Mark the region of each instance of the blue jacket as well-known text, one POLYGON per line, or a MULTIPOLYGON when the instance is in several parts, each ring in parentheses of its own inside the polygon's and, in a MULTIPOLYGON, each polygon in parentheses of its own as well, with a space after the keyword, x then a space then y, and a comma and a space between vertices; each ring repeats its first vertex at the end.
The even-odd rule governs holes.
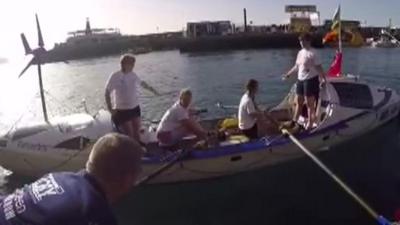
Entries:
POLYGON ((22 188, 7 196, 0 197, 0 225, 97 225, 117 225, 116 220, 101 188, 94 178, 84 171, 77 173, 54 173, 46 175, 35 182, 22 188))

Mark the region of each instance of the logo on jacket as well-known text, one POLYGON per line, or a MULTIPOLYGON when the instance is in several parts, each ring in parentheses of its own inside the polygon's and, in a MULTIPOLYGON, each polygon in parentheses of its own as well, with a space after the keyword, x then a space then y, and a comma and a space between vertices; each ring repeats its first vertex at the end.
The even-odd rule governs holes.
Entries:
POLYGON ((31 185, 31 189, 34 197, 34 202, 36 203, 40 202, 43 198, 47 196, 60 195, 64 193, 64 189, 56 182, 52 174, 50 174, 35 182, 31 185))

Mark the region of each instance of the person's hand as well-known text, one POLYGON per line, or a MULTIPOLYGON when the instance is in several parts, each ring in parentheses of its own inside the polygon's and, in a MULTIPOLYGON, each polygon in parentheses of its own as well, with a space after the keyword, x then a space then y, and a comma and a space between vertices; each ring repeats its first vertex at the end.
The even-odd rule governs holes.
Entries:
POLYGON ((282 79, 283 81, 287 80, 290 76, 290 74, 284 74, 283 76, 282 74, 282 79))
POLYGON ((325 86, 326 82, 326 79, 322 79, 322 82, 321 80, 319 87, 320 85, 320 89, 321 89, 325 86))

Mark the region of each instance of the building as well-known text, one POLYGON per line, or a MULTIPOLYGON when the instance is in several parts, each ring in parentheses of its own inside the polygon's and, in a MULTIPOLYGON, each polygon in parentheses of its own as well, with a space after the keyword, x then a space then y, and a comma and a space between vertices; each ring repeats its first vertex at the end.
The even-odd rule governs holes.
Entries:
POLYGON ((292 32, 310 32, 313 25, 311 20, 316 19, 319 21, 320 15, 315 5, 286 5, 285 8, 285 12, 290 14, 290 18, 289 31, 292 32))
MULTIPOLYGON (((352 20, 341 20, 341 25, 343 30, 349 30, 360 29, 361 25, 360 21, 352 20)), ((332 20, 325 20, 323 26, 325 30, 330 30, 333 23, 332 20)))
POLYGON ((187 27, 186 34, 187 37, 194 38, 206 36, 218 36, 230 34, 232 33, 232 25, 230 21, 204 21, 202 22, 191 22, 187 23, 187 27))

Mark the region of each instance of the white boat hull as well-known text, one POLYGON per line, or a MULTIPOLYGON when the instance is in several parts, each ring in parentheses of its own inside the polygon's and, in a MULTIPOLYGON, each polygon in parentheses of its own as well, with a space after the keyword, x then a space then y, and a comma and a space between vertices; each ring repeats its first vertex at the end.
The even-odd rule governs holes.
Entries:
MULTIPOLYGON (((112 131, 109 114, 101 111, 98 116, 91 120, 84 115, 80 117, 87 118, 86 126, 59 126, 50 133, 42 132, 32 136, 18 138, 14 137, 7 141, 6 147, 0 148, 0 164, 18 174, 30 176, 40 176, 48 172, 63 171, 77 171, 83 168, 88 157, 92 141, 85 144, 85 140, 95 140, 104 134, 112 131), (60 142, 60 138, 70 134, 73 138, 80 138, 76 144, 80 146, 75 149, 55 148, 50 146, 60 142), (48 143, 38 143, 37 140, 43 140, 45 136, 48 143), (44 137, 39 138, 40 134, 44 137)), ((286 138, 282 136, 277 136, 269 139, 265 138, 240 144, 234 144, 207 150, 191 150, 185 158, 160 175, 151 180, 151 183, 168 183, 197 180, 217 177, 279 164, 304 156, 300 150, 286 138)), ((328 151, 331 146, 337 145, 375 129, 398 116, 400 108, 400 97, 393 91, 389 90, 373 89, 374 108, 368 109, 355 109, 342 106, 336 103, 337 96, 330 96, 330 102, 325 108, 326 116, 321 125, 312 131, 299 134, 298 138, 309 148, 315 152, 328 151)), ((143 159, 144 167, 144 177, 166 163, 158 157, 143 159)), ((70 142, 64 146, 70 146, 70 142)), ((322 99, 326 98, 322 95, 322 99)))

